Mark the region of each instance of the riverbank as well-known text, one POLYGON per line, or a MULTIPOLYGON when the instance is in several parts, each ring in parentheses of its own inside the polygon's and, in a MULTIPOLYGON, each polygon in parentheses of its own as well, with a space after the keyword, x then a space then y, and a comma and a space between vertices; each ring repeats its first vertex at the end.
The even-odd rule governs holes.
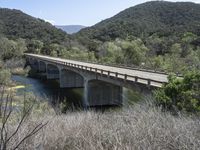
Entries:
POLYGON ((12 69, 11 72, 12 75, 16 75, 27 76, 29 71, 29 69, 26 69, 22 67, 19 67, 12 69))

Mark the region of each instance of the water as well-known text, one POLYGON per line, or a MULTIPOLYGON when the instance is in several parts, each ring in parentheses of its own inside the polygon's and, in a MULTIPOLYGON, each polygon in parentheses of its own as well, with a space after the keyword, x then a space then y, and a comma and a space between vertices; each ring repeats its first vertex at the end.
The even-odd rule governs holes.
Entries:
POLYGON ((35 96, 48 100, 55 103, 64 101, 65 100, 66 100, 68 104, 74 107, 80 107, 82 106, 83 94, 83 89, 79 88, 80 89, 63 89, 59 88, 59 82, 54 80, 42 80, 34 78, 16 75, 13 75, 11 79, 20 85, 24 85, 26 87, 17 90, 17 94, 20 95, 24 94, 24 91, 34 93, 35 96))

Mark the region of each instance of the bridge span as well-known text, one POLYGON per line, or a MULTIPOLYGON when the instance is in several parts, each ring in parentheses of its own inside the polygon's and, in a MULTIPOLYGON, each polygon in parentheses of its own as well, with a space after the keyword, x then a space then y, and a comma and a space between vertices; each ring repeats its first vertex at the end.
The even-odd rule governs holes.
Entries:
POLYGON ((123 105, 123 87, 130 88, 136 90, 145 95, 150 94, 152 89, 159 88, 164 84, 168 82, 167 75, 166 73, 158 72, 150 70, 117 67, 106 65, 71 60, 52 57, 34 54, 30 54, 26 53, 25 56, 26 56, 27 64, 34 70, 46 76, 47 79, 55 79, 59 80, 60 88, 84 88, 84 104, 87 106, 110 105, 123 105))

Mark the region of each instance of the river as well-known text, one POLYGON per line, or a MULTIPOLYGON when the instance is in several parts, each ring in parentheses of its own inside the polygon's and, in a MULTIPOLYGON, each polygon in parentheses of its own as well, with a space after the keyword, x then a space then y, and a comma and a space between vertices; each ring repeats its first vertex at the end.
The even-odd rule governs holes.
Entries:
MULTIPOLYGON (((24 92, 29 92, 34 93, 35 96, 40 97, 40 99, 48 100, 54 104, 58 102, 62 102, 65 100, 70 108, 74 109, 79 109, 83 108, 84 90, 83 88, 67 89, 69 88, 60 88, 59 86, 59 82, 55 80, 50 80, 33 78, 29 77, 16 75, 12 75, 12 80, 18 84, 19 85, 24 85, 25 87, 26 88, 21 88, 17 90, 17 94, 20 95, 24 94, 24 92)), ((138 96, 140 100, 140 96, 134 92, 126 89, 124 89, 123 93, 123 106, 127 106, 130 104, 128 101, 129 101, 134 98, 134 99, 131 103, 133 102, 133 101, 137 101, 138 97, 137 99, 138 96)), ((100 107, 95 107, 95 109, 106 109, 112 107, 116 107, 114 106, 102 106, 100 107)))
POLYGON ((21 88, 17 90, 17 94, 20 95, 25 93, 23 92, 30 92, 34 94, 36 96, 41 98, 39 99, 44 99, 55 103, 56 102, 60 102, 66 100, 68 104, 69 104, 74 107, 82 107, 83 93, 83 89, 79 88, 80 89, 63 89, 59 88, 59 84, 57 81, 53 80, 40 80, 40 79, 23 76, 16 75, 12 75, 12 80, 18 84, 20 85, 24 85, 25 87, 26 88, 21 88))

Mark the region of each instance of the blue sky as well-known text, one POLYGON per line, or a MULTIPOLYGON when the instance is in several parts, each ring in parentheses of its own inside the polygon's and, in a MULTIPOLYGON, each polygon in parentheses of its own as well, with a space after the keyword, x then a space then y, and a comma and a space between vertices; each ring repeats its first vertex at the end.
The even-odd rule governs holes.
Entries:
MULTIPOLYGON (((107 18, 111 17, 121 11, 132 6, 148 1, 149 0, 0 0, 0 7, 7 8, 12 8, 19 9, 28 14, 35 17, 43 19, 57 25, 72 25, 76 24, 88 26, 94 25, 96 23, 107 18)), ((200 4, 200 0, 186 0, 188 1, 192 1, 200 4)), ((182 0, 176 0, 177 1, 184 1, 182 0)), ((170 1, 174 1, 174 0, 170 0, 170 1)))

